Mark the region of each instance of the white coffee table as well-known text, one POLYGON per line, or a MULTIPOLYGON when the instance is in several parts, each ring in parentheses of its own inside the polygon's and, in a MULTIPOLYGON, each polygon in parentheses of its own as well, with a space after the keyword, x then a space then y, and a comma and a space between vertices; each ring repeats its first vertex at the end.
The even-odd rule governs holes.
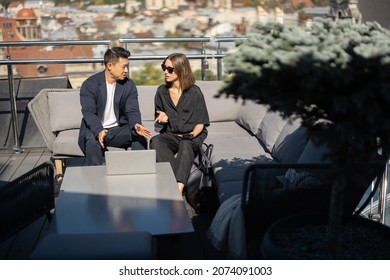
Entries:
POLYGON ((192 224, 181 195, 178 190, 174 175, 169 163, 157 163, 157 173, 141 175, 122 175, 106 176, 105 166, 67 167, 63 180, 60 193, 57 200, 52 227, 52 232, 60 234, 95 233, 104 233, 138 231, 146 231, 155 236, 189 233, 194 231, 192 224))

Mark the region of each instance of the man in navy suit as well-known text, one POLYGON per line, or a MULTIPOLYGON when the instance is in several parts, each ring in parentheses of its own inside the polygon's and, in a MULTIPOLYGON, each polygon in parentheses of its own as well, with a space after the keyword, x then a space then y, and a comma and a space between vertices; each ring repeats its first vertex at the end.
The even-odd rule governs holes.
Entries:
POLYGON ((141 115, 139 108, 138 95, 137 89, 133 81, 127 77, 130 52, 123 48, 119 47, 114 47, 105 51, 104 58, 105 70, 93 75, 83 82, 80 91, 80 99, 83 117, 80 130, 78 142, 81 149, 86 156, 85 165, 99 165, 103 164, 103 155, 107 146, 123 148, 127 149, 129 147, 135 150, 143 149, 147 149, 147 141, 145 137, 149 138, 152 135, 150 130, 142 126, 141 115))

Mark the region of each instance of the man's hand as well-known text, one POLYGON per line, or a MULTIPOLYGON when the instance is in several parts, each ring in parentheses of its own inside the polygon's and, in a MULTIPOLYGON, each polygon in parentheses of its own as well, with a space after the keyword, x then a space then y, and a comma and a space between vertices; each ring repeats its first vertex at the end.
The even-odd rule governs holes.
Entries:
POLYGON ((104 139, 108 132, 108 130, 107 129, 103 129, 98 135, 98 140, 101 147, 104 148, 104 139))
POLYGON ((164 124, 168 123, 168 117, 165 112, 157 110, 156 112, 158 115, 158 116, 155 120, 156 123, 164 124))
POLYGON ((152 135, 151 131, 147 128, 139 124, 135 124, 134 128, 137 134, 145 137, 150 138, 152 135))

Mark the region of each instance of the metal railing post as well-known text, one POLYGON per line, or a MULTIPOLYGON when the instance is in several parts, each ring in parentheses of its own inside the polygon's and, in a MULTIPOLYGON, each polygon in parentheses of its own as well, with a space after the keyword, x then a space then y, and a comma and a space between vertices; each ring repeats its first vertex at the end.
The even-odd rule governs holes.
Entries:
MULTIPOLYGON (((204 57, 203 59, 202 57, 201 64, 201 80, 206 80, 206 72, 209 67, 209 65, 206 57, 204 57)), ((203 41, 202 43, 202 47, 201 54, 204 55, 206 54, 205 47, 205 45, 203 41)))
MULTIPOLYGON (((8 77, 9 91, 11 110, 11 116, 13 129, 14 139, 14 146, 13 150, 18 153, 22 152, 22 150, 19 141, 19 130, 17 112, 16 100, 14 88, 14 79, 12 66, 13 65, 9 64, 7 65, 8 77)), ((11 61, 11 56, 8 51, 6 58, 11 61)))
MULTIPOLYGON (((201 80, 205 80, 206 78, 206 66, 207 68, 206 64, 207 62, 205 58, 202 58, 201 63, 201 80)), ((203 49, 202 48, 201 54, 203 55, 205 54, 205 50, 203 49)))
MULTIPOLYGON (((222 60, 221 58, 217 58, 217 80, 222 80, 222 60)), ((217 55, 220 55, 221 53, 221 47, 220 42, 218 42, 217 51, 217 55)))
POLYGON ((222 58, 224 57, 222 54, 222 52, 221 43, 226 42, 236 42, 240 40, 245 40, 248 38, 244 37, 217 37, 219 38, 215 38, 215 42, 217 42, 218 43, 217 48, 217 52, 216 56, 217 60, 217 78, 218 80, 222 80, 222 58))

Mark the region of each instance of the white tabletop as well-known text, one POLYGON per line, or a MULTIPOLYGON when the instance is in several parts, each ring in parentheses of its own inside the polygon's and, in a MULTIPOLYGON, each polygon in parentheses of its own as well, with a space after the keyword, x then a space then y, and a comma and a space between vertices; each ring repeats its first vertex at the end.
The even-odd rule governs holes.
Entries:
POLYGON ((157 163, 157 174, 121 175, 106 176, 105 166, 71 167, 67 168, 56 205, 53 229, 55 233, 97 233, 139 231, 147 231, 154 235, 164 235, 190 232, 194 230, 186 209, 181 195, 178 190, 175 178, 169 163, 157 163))

